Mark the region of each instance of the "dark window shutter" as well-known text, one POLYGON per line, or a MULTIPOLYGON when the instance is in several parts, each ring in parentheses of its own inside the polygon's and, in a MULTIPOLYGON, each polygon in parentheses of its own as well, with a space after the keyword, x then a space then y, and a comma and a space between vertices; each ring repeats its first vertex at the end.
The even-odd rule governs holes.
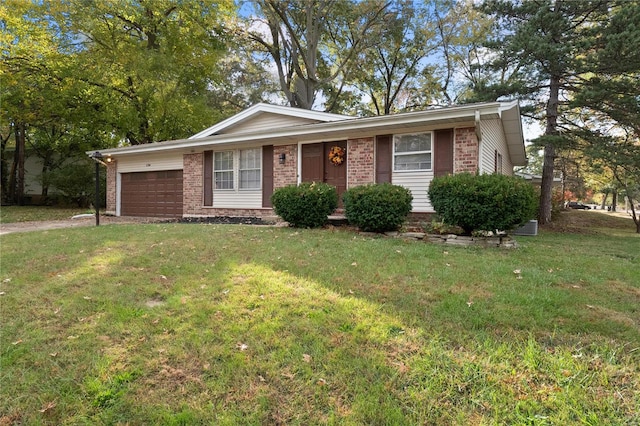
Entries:
POLYGON ((274 169, 273 165, 274 161, 274 149, 272 145, 263 146, 262 153, 262 207, 272 207, 271 196, 273 194, 274 182, 274 169))
POLYGON ((213 151, 204 151, 204 171, 203 175, 204 183, 203 181, 204 199, 204 206, 213 206, 213 151))
POLYGON ((435 130, 434 159, 434 176, 440 176, 449 174, 453 174, 453 156, 454 138, 453 140, 454 133, 453 129, 435 130))
POLYGON ((376 137, 376 183, 391 183, 392 167, 392 135, 382 135, 376 137))

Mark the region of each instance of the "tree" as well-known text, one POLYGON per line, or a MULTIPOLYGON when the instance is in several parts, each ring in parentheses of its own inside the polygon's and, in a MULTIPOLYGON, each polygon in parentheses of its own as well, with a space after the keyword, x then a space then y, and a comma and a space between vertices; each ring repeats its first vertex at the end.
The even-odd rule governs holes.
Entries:
POLYGON ((232 1, 181 2, 173 0, 135 1, 118 0, 113 2, 70 0, 66 13, 56 15, 57 22, 66 23, 76 42, 77 52, 66 71, 65 77, 70 78, 86 88, 87 96, 81 102, 92 104, 93 94, 97 93, 105 100, 95 107, 101 110, 102 119, 113 126, 128 143, 133 145, 155 141, 180 138, 196 132, 216 120, 216 111, 207 105, 207 91, 216 84, 217 64, 224 53, 226 33, 224 24, 234 9, 232 1))
POLYGON ((350 76, 359 93, 363 93, 369 101, 365 111, 365 115, 386 115, 396 112, 410 110, 420 105, 415 104, 417 99, 427 98, 432 99, 430 95, 435 91, 421 85, 423 72, 431 71, 423 60, 437 48, 434 42, 435 31, 435 19, 432 14, 435 6, 432 2, 424 3, 415 3, 411 1, 396 1, 389 7, 385 25, 376 27, 374 37, 377 43, 361 52, 357 59, 358 65, 350 76))
MULTIPOLYGON (((585 53, 584 46, 592 35, 592 29, 598 27, 599 23, 608 19, 608 2, 603 0, 565 1, 561 0, 521 1, 488 0, 481 7, 482 11, 495 18, 497 23, 497 36, 488 46, 500 52, 495 65, 502 68, 507 64, 514 70, 513 78, 505 88, 510 95, 533 99, 545 99, 544 105, 538 105, 538 116, 545 121, 545 132, 538 142, 544 147, 544 160, 538 217, 542 225, 551 221, 552 188, 556 150, 568 143, 561 131, 563 127, 563 115, 566 110, 564 101, 575 92, 582 66, 581 59, 585 53)), ((489 84, 488 89, 496 89, 489 84)))
MULTIPOLYGON (((258 0, 257 5, 262 17, 255 19, 259 22, 250 24, 247 37, 256 44, 256 51, 268 56, 273 62, 276 68, 280 88, 290 106, 311 110, 317 100, 322 87, 350 75, 350 69, 356 56, 375 42, 369 36, 375 26, 383 24, 389 3, 378 0, 363 2, 351 2, 327 0, 288 0, 284 1, 268 0, 258 0)), ((329 111, 342 91, 338 88, 326 102, 329 111)), ((337 87, 345 86, 337 83, 337 87)))

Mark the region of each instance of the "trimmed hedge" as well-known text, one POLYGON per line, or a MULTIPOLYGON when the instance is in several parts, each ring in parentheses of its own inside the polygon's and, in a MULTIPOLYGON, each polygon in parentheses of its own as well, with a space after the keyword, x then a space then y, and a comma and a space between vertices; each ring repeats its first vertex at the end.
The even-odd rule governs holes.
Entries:
POLYGON ((411 203, 413 198, 409 190, 401 186, 386 183, 382 184, 372 184, 355 187, 344 192, 343 197, 345 216, 351 224, 358 226, 361 230, 369 232, 384 232, 397 230, 404 222, 412 207, 411 203))
POLYGON ((305 228, 313 228, 320 227, 327 223, 329 215, 337 208, 338 202, 338 197, 336 187, 320 182, 304 182, 299 185, 291 185, 276 189, 271 197, 275 213, 294 227, 305 228))
POLYGON ((474 231, 492 231, 496 230, 509 231, 535 217, 537 204, 534 188, 522 178, 493 174, 474 175, 469 173, 436 177, 432 180, 428 192, 432 206, 445 223, 461 227, 467 235, 474 231))

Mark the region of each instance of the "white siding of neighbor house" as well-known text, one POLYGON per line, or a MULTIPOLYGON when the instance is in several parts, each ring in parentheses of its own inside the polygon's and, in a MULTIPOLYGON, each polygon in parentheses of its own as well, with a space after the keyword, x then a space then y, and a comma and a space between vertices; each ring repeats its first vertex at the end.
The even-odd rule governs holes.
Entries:
POLYGON ((495 170, 495 150, 502 155, 502 167, 501 174, 509 175, 513 175, 513 165, 511 162, 506 140, 500 119, 494 119, 492 120, 483 120, 480 125, 482 138, 479 166, 480 173, 493 173, 495 170))
POLYGON ((429 171, 425 172, 392 172, 392 184, 402 186, 410 190, 413 196, 412 207, 412 212, 432 212, 433 210, 429 200, 427 192, 431 181, 433 177, 433 171, 429 171))
POLYGON ((213 208, 227 208, 250 209, 257 209, 262 208, 262 190, 254 191, 241 191, 221 190, 215 191, 214 189, 213 198, 213 208))
POLYGON ((305 118, 286 116, 270 113, 261 113, 255 117, 226 129, 219 133, 224 134, 230 134, 259 131, 264 130, 271 130, 286 127, 315 123, 316 121, 305 118))
POLYGON ((135 156, 125 157, 118 160, 117 167, 118 173, 141 172, 167 170, 183 170, 183 155, 174 153, 160 154, 148 154, 141 156, 135 156))

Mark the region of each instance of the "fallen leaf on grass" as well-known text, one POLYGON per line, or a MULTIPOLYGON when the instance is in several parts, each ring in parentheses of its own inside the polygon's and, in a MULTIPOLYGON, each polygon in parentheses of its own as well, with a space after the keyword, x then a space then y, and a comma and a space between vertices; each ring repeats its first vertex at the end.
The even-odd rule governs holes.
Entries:
POLYGON ((513 272, 514 274, 519 275, 521 274, 521 270, 519 269, 515 269, 513 272))
POLYGON ((11 278, 6 278, 1 282, 5 283, 9 283, 11 280, 11 278))
POLYGON ((1 293, 0 291, 0 296, 2 296, 6 294, 3 290, 1 293))
POLYGON ((24 340, 20 339, 14 342, 12 342, 12 346, 13 344, 14 346, 19 344, 23 342, 23 341, 24 340))
POLYGON ((469 308, 470 307, 471 307, 474 302, 473 301, 469 301, 467 302, 466 302, 469 308))
POLYGON ((318 385, 323 386, 327 384, 325 383, 327 383, 325 379, 321 378, 319 378, 317 382, 318 385))
POLYGON ((258 376, 259 381, 264 383, 265 381, 266 383, 266 379, 263 376, 259 375, 258 376))
POLYGON ((243 343, 237 343, 236 346, 239 350, 244 351, 248 349, 248 345, 247 345, 243 343))
POLYGON ((56 403, 54 402, 50 402, 38 411, 41 413, 45 413, 51 410, 56 407, 56 403))
POLYGON ((89 296, 84 296, 83 299, 86 300, 91 300, 91 297, 89 296))
POLYGON ((160 278, 164 280, 167 280, 167 277, 164 275, 160 275, 160 278))
POLYGON ((353 266, 357 266, 357 262, 354 262, 350 265, 353 266))
POLYGON ((288 372, 285 372, 281 373, 281 376, 288 379, 292 379, 296 376, 292 373, 288 372))
POLYGON ((307 363, 311 362, 312 358, 309 354, 303 354, 303 361, 307 363))
POLYGON ((59 354, 56 352, 48 354, 52 357, 55 357, 59 354))

